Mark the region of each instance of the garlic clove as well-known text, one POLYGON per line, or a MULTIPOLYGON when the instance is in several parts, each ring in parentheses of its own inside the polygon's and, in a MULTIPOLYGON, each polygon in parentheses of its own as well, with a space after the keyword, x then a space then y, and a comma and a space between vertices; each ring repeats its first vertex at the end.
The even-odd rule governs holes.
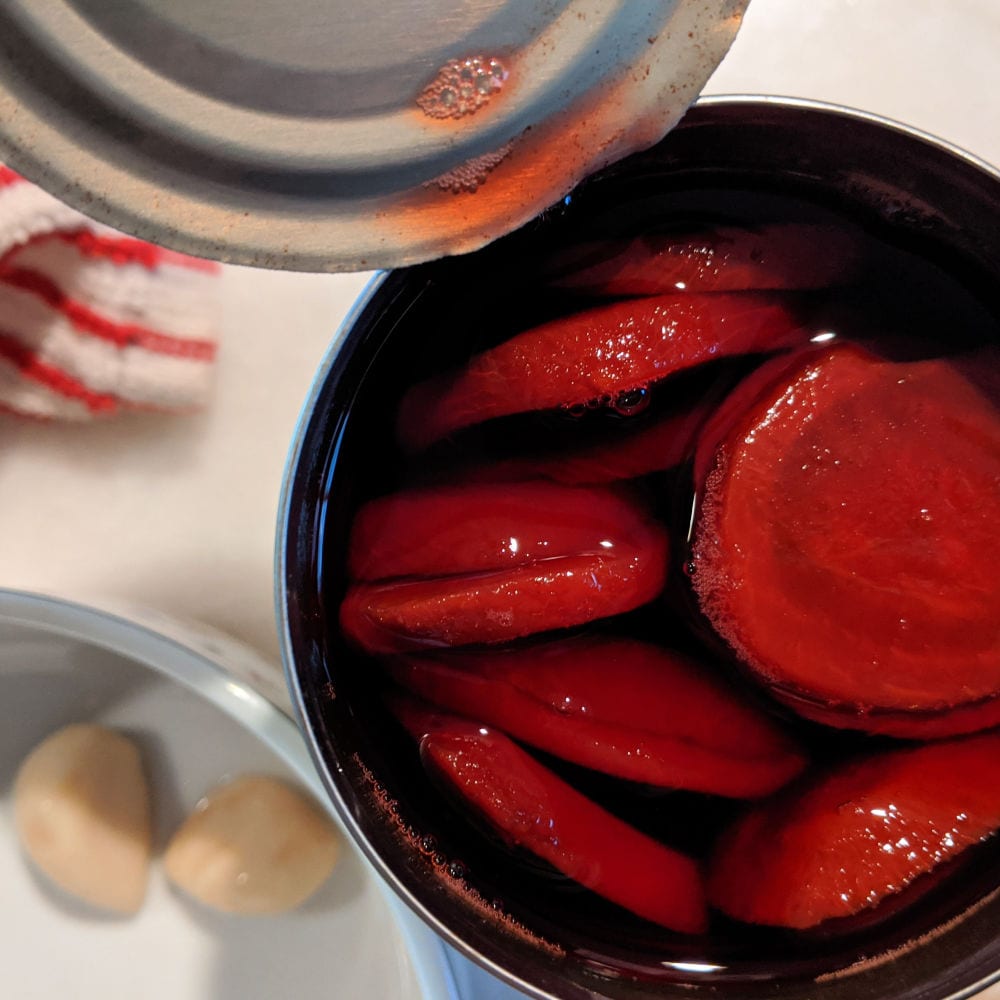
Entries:
POLYGON ((276 914, 295 908, 313 894, 327 879, 339 855, 339 836, 332 822, 309 797, 279 780, 265 776, 247 775, 211 790, 172 838, 163 859, 167 875, 177 886, 202 903, 225 912, 239 914, 276 914))
POLYGON ((72 724, 52 734, 30 753, 19 768, 14 793, 15 824, 23 849, 38 868, 61 889, 94 906, 129 915, 138 911, 145 896, 151 851, 150 795, 137 746, 127 737, 98 725, 72 724))

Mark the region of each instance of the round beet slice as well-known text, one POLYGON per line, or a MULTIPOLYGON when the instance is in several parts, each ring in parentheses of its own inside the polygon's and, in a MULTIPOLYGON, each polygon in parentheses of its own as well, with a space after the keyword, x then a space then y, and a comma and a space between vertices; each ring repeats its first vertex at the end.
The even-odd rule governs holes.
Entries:
MULTIPOLYGON (((1000 413, 992 395, 959 364, 945 359, 895 364, 843 345, 798 361, 796 369, 774 377, 723 435, 707 436, 696 466, 708 470, 695 530, 693 582, 702 608, 717 632, 776 695, 801 713, 831 724, 910 736, 945 736, 996 722, 990 701, 1000 690, 1000 590, 995 582, 1000 551, 1000 413)), ((978 363, 997 366, 997 352, 984 352, 978 363)))
POLYGON ((808 784, 797 784, 746 813, 718 842, 709 870, 709 902, 733 918, 752 923, 806 929, 831 918, 851 916, 879 903, 990 835, 1000 827, 1000 733, 990 733, 868 756, 843 763, 808 784))
POLYGON ((613 440, 554 449, 542 455, 486 462, 468 467, 460 472, 466 482, 514 482, 532 479, 546 479, 569 485, 602 485, 640 477, 677 466, 688 457, 696 433, 712 411, 713 397, 707 396, 687 407, 664 415, 613 440))
POLYGON ((682 788, 735 797, 756 797, 772 793, 804 770, 806 756, 772 719, 733 690, 706 665, 654 645, 625 638, 592 636, 497 651, 464 652, 453 650, 394 659, 388 666, 393 678, 414 693, 443 708, 497 727, 517 739, 569 761, 629 780, 667 788, 682 788))
POLYGON ((848 279, 857 265, 859 254, 857 238, 842 225, 835 226, 785 222, 751 229, 733 226, 707 227, 694 232, 653 233, 620 242, 609 241, 572 247, 554 267, 562 271, 552 283, 593 295, 618 296, 642 296, 678 292, 724 292, 754 290, 801 290, 828 287, 848 279))
POLYGON ((613 303, 544 323, 470 359, 465 368, 433 377, 410 388, 401 402, 397 425, 398 440, 410 451, 420 450, 465 428, 500 417, 603 400, 611 401, 676 373, 722 357, 775 351, 805 342, 809 338, 789 301, 776 293, 677 293, 613 303))
POLYGON ((348 563, 353 581, 340 608, 340 623, 348 639, 372 653, 406 652, 430 647, 493 644, 541 632, 566 628, 627 612, 655 599, 664 587, 668 554, 667 533, 632 494, 610 488, 566 486, 542 481, 507 484, 462 484, 405 491, 369 502, 358 513, 352 531, 348 563))
POLYGON ((424 767, 457 791, 472 809, 510 843, 525 848, 577 882, 639 916, 684 934, 703 934, 708 923, 703 877, 696 862, 623 822, 560 779, 502 733, 467 718, 438 712, 414 699, 399 696, 389 703, 393 711, 418 742, 424 767))

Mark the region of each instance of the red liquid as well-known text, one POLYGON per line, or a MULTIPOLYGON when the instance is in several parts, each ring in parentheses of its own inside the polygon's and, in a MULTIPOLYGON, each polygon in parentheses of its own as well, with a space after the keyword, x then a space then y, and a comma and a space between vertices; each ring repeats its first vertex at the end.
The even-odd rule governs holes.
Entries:
MULTIPOLYGON (((353 514, 365 500, 417 483, 445 482, 485 462, 546 462, 570 448, 605 445, 611 450, 682 400, 719 400, 759 359, 725 360, 684 372, 629 400, 613 399, 600 408, 510 415, 460 432, 415 459, 397 446, 394 429, 399 402, 410 385, 461 363, 469 356, 522 330, 590 304, 583 292, 552 287, 543 276, 580 239, 600 241, 659 221, 668 226, 732 220, 742 224, 843 221, 825 207, 761 192, 700 191, 641 199, 603 213, 590 205, 584 231, 578 231, 574 205, 545 234, 548 243, 507 241, 479 256, 474 269, 457 260, 405 308, 354 402, 338 456, 339 483, 334 483, 323 557, 331 571, 324 580, 327 608, 338 608, 345 591, 346 538, 353 514)), ((748 976, 759 970, 813 975, 851 962, 862 942, 867 955, 897 947, 956 915, 1000 882, 1000 852, 989 842, 873 910, 802 933, 737 923, 715 913, 708 935, 697 939, 673 934, 609 904, 524 852, 511 849, 447 789, 435 784, 421 769, 414 745, 382 707, 383 673, 333 630, 327 657, 342 663, 340 688, 373 726, 365 758, 417 842, 433 830, 429 859, 451 883, 468 882, 479 895, 557 946, 591 956, 596 967, 619 967, 651 977, 672 975, 667 962, 719 965, 716 975, 748 976)), ((802 293, 796 303, 811 330, 866 344, 901 360, 956 353, 1000 341, 995 303, 977 273, 932 246, 895 247, 891 233, 873 226, 862 238, 863 256, 857 277, 843 289, 802 293)), ((692 497, 690 464, 647 475, 642 483, 673 539, 668 606, 661 602, 581 630, 663 641, 714 664, 752 699, 764 701, 760 690, 749 685, 699 611, 689 581, 687 535, 692 497)), ((730 800, 631 784, 531 751, 536 758, 616 816, 672 847, 703 858, 742 806, 730 800)), ((794 717, 778 704, 768 705, 804 741, 818 764, 889 744, 879 738, 827 729, 794 717)))

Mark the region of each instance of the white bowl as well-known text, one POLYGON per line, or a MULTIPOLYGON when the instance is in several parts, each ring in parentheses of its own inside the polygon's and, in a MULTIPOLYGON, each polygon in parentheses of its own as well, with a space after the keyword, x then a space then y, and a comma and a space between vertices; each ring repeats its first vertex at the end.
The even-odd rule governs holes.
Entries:
MULTIPOLYGON (((295 724, 246 683, 219 667, 212 650, 232 661, 242 649, 228 640, 165 623, 175 637, 97 609, 48 597, 0 590, 0 793, 0 932, 3 936, 2 996, 23 1000, 64 996, 80 1000, 138 997, 148 1000, 262 1000, 342 997, 405 1000, 447 1000, 456 996, 440 941, 391 894, 345 835, 341 860, 328 883, 299 910, 279 917, 241 918, 213 913, 170 888, 158 863, 154 865, 147 900, 137 916, 123 920, 100 915, 53 888, 28 864, 19 847, 12 824, 11 791, 16 770, 27 753, 51 732, 74 721, 96 722, 126 731, 138 741, 152 782, 155 843, 159 848, 208 788, 229 776, 248 771, 277 775, 311 792, 321 804, 327 801, 295 724)), ((247 650, 244 665, 255 671, 254 657, 247 650)))

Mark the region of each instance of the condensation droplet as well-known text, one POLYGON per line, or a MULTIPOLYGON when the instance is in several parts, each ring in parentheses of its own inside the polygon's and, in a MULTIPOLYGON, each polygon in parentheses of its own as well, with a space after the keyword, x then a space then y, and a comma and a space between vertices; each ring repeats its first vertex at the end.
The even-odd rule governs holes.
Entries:
POLYGON ((475 113, 490 101, 502 88, 508 77, 508 73, 503 63, 496 57, 472 56, 464 59, 451 60, 443 66, 417 99, 417 104, 426 115, 435 119, 458 118, 475 113))

